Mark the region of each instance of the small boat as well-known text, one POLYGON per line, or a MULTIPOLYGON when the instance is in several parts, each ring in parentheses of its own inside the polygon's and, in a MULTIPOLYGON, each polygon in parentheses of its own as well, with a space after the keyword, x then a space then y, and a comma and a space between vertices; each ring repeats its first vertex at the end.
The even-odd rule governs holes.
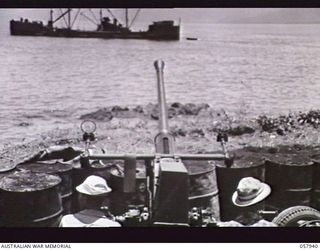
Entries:
POLYGON ((187 37, 186 40, 198 40, 198 38, 194 37, 187 37))

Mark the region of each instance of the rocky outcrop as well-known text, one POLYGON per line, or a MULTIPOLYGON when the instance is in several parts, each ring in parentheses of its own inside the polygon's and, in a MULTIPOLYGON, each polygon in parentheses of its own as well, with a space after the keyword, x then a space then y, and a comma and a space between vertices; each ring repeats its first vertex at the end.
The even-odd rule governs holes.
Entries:
POLYGON ((232 136, 240 136, 244 134, 251 134, 255 132, 255 129, 249 126, 245 125, 240 125, 233 127, 228 130, 227 133, 232 136))
MULTIPOLYGON (((169 119, 179 115, 192 116, 197 116, 200 112, 200 111, 209 109, 210 107, 209 105, 204 103, 200 104, 196 104, 192 103, 183 104, 176 102, 169 105, 168 106, 168 115, 169 119)), ((158 105, 154 105, 151 111, 150 116, 152 119, 158 120, 159 118, 159 110, 158 105)))
MULTIPOLYGON (((114 106, 110 107, 102 108, 94 112, 82 115, 79 119, 91 119, 99 121, 110 121, 113 117, 122 118, 129 118, 143 117, 147 119, 159 120, 159 108, 157 104, 149 104, 144 106, 138 105, 134 107, 128 107, 114 106)), ((207 110, 211 107, 207 104, 196 104, 192 103, 182 104, 177 102, 168 105, 168 115, 169 119, 181 115, 192 116, 196 116, 203 110, 207 110)))
POLYGON ((107 108, 103 108, 94 112, 82 115, 82 116, 79 118, 83 120, 88 119, 90 119, 100 121, 108 121, 112 120, 113 116, 112 112, 107 108))
POLYGON ((291 132, 300 126, 308 125, 313 127, 317 129, 320 124, 320 110, 311 110, 307 112, 291 113, 287 115, 281 115, 277 117, 269 117, 265 115, 259 116, 257 119, 257 123, 261 126, 262 131, 271 132, 275 132, 279 135, 284 135, 291 132))

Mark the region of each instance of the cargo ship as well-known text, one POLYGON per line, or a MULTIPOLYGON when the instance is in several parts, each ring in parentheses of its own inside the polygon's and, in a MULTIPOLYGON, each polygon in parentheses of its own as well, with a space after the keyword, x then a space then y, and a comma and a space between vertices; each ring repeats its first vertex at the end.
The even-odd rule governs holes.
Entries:
POLYGON ((56 37, 79 38, 93 38, 116 39, 138 39, 161 40, 180 40, 180 22, 176 26, 174 21, 168 20, 153 22, 146 31, 134 31, 130 29, 139 12, 138 11, 129 26, 128 9, 125 10, 125 24, 120 23, 116 17, 112 13, 109 9, 107 10, 111 13, 112 17, 106 16, 102 16, 102 10, 100 10, 100 15, 99 22, 95 22, 94 19, 90 18, 82 13, 81 14, 96 25, 96 30, 92 30, 90 31, 74 29, 72 28, 75 21, 79 15, 80 11, 79 9, 72 21, 71 13, 72 9, 68 9, 60 14, 57 18, 53 19, 53 10, 50 11, 50 19, 46 25, 41 21, 29 21, 28 19, 12 20, 10 22, 10 31, 11 35, 20 36, 37 36, 56 37), (59 28, 54 26, 55 23, 62 19, 65 21, 66 27, 59 28))

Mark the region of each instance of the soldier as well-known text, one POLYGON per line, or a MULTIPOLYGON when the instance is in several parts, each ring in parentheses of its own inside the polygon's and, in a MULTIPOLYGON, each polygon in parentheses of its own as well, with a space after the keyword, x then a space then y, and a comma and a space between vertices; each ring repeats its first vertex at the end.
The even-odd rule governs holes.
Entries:
MULTIPOLYGON (((269 196, 271 192, 271 188, 268 184, 264 183, 259 180, 252 177, 246 177, 241 179, 237 187, 237 190, 233 193, 232 198, 232 203, 238 207, 248 207, 259 203, 265 199, 269 196)), ((259 227, 273 227, 277 226, 276 224, 265 220, 256 212, 249 211, 245 211, 240 217, 236 218, 236 221, 222 222, 218 222, 217 226, 224 227, 244 226, 259 227), (241 221, 242 223, 236 222, 241 221)))
POLYGON ((64 215, 60 223, 60 227, 120 227, 120 224, 106 217, 104 213, 100 209, 102 204, 105 200, 110 192, 111 192, 111 188, 107 184, 105 180, 101 177, 92 175, 87 178, 83 183, 76 187, 76 189, 79 193, 80 212, 73 214, 64 215))

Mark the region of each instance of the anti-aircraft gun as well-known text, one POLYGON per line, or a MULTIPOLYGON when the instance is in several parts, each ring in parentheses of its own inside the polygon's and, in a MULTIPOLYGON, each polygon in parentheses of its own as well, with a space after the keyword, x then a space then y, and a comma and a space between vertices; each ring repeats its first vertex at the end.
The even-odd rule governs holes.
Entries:
MULTIPOLYGON (((118 216, 117 219, 125 224, 129 221, 131 221, 130 225, 138 226, 140 224, 152 226, 188 226, 195 223, 200 224, 204 224, 204 217, 206 217, 206 224, 210 223, 210 213, 206 213, 202 208, 189 208, 188 190, 190 185, 189 180, 188 171, 183 162, 185 160, 209 161, 216 160, 224 160, 228 166, 232 162, 225 148, 225 144, 228 138, 226 134, 219 134, 217 140, 222 143, 223 153, 217 154, 177 154, 175 151, 174 138, 169 129, 168 120, 168 109, 166 101, 164 79, 164 62, 160 60, 154 62, 157 76, 157 85, 159 116, 159 132, 154 138, 156 154, 93 154, 88 151, 81 157, 81 161, 84 166, 91 160, 120 160, 124 161, 123 193, 131 193, 136 191, 136 182, 137 160, 144 160, 146 164, 147 188, 149 195, 147 205, 132 215, 132 213, 127 213, 123 216, 118 216)), ((84 133, 86 142, 94 139, 93 131, 89 131, 84 133)))

